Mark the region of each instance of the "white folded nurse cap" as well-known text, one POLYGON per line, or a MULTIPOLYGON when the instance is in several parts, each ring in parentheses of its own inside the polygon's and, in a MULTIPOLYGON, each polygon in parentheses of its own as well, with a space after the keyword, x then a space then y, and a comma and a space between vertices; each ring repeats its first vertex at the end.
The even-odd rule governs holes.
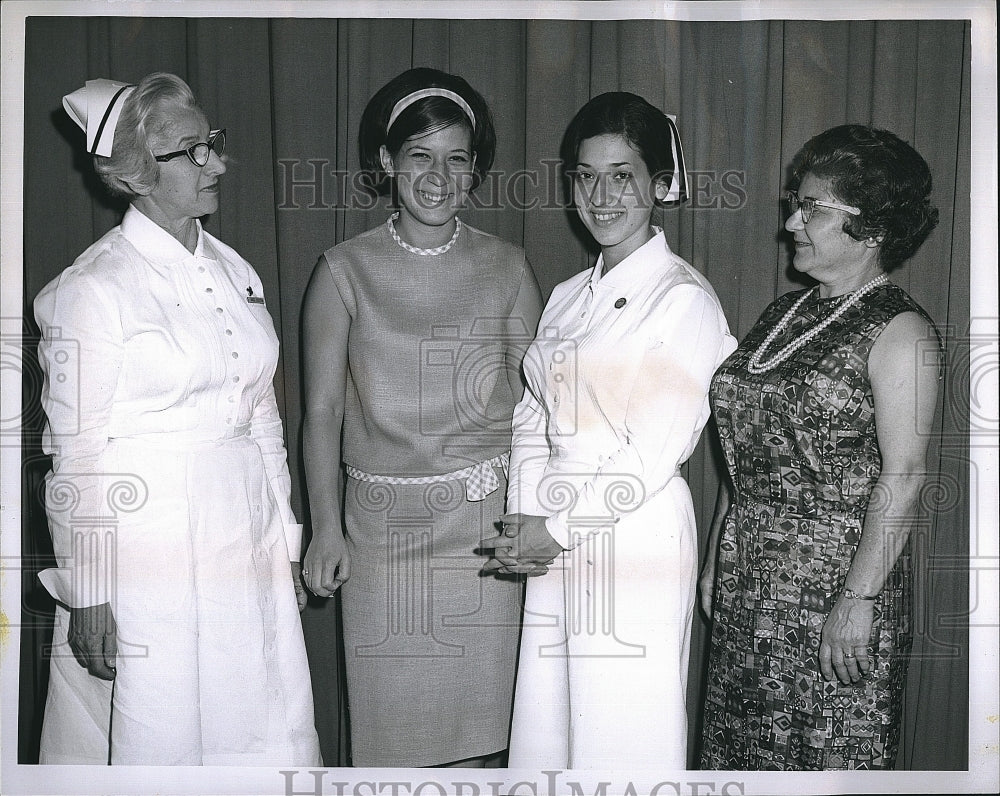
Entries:
POLYGON ((107 157, 111 155, 115 129, 126 97, 130 94, 135 86, 103 78, 86 81, 85 86, 63 97, 63 106, 70 117, 86 134, 86 144, 88 153, 107 157))
POLYGON ((667 119, 671 137, 671 152, 674 163, 674 173, 666 196, 662 201, 666 203, 682 202, 688 199, 688 177, 682 144, 676 124, 676 116, 671 114, 665 114, 667 119))

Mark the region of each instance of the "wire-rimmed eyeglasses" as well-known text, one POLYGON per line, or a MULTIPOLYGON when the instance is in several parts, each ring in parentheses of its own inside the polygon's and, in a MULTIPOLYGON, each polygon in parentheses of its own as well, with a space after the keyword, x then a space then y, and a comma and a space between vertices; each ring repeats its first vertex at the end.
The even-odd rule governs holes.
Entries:
POLYGON ((165 162, 185 154, 195 166, 204 167, 208 162, 212 151, 221 157, 225 151, 226 139, 226 129, 211 130, 206 142, 197 142, 183 149, 160 155, 154 155, 154 159, 158 162, 165 162))
POLYGON ((851 215, 861 215, 861 210, 856 207, 809 198, 800 198, 795 190, 786 191, 785 198, 790 210, 790 214, 794 214, 797 210, 801 210, 803 223, 808 223, 813 212, 816 207, 821 207, 844 211, 851 215))

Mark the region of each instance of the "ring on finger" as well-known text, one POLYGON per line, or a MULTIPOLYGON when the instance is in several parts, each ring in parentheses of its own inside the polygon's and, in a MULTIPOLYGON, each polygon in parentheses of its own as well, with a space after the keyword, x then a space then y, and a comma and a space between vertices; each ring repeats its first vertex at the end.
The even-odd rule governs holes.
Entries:
POLYGON ((856 656, 852 653, 844 653, 844 658, 849 660, 854 659, 855 659, 856 656))

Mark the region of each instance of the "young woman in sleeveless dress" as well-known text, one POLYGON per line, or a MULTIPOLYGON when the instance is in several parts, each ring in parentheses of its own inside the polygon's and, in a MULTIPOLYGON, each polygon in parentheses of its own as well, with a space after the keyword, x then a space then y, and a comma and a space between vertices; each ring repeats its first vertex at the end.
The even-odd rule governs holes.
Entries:
POLYGON ((328 597, 341 590, 353 765, 365 766, 482 765, 507 747, 521 597, 518 581, 480 577, 478 548, 503 510, 512 408, 523 392, 519 375, 521 353, 534 332, 541 305, 537 284, 522 249, 463 223, 458 214, 491 165, 496 141, 487 103, 460 77, 421 67, 400 74, 373 96, 362 117, 359 136, 362 166, 380 187, 390 187, 398 210, 383 224, 324 252, 315 270, 306 295, 304 322, 306 412, 304 446, 313 536, 304 561, 304 581, 315 594, 328 597))

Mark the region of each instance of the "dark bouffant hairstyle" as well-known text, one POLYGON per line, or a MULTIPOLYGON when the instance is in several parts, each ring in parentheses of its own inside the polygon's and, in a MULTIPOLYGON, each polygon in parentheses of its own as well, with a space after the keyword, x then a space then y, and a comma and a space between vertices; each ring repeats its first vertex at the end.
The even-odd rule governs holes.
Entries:
POLYGON ((455 124, 463 125, 470 131, 472 150, 475 156, 473 189, 479 186, 492 165, 496 146, 495 132, 491 113, 483 97, 461 77, 432 68, 418 67, 406 71, 391 80, 374 95, 364 110, 359 127, 359 159, 365 182, 373 190, 384 192, 390 183, 380 161, 380 147, 384 145, 394 157, 407 139, 431 133, 455 124), (408 106, 394 121, 391 128, 386 129, 394 105, 412 92, 431 87, 450 90, 464 99, 472 110, 476 121, 474 129, 464 110, 450 98, 436 96, 423 98, 408 106))
MULTIPOLYGON (((577 112, 567 129, 561 148, 561 156, 564 172, 571 176, 578 164, 579 149, 584 140, 606 134, 620 135, 639 153, 654 180, 670 183, 676 167, 671 149, 671 122, 664 113, 641 97, 628 92, 607 92, 594 97, 577 112)), ((657 204, 664 204, 654 197, 657 204)))
POLYGON ((828 129, 809 140, 795 156, 792 166, 796 188, 807 173, 831 180, 831 190, 838 200, 861 209, 861 216, 847 216, 842 230, 856 240, 874 238, 881 241, 879 249, 880 264, 886 271, 897 267, 912 256, 937 224, 939 211, 929 201, 932 185, 930 170, 924 159, 908 144, 889 131, 862 125, 848 124, 828 129))

